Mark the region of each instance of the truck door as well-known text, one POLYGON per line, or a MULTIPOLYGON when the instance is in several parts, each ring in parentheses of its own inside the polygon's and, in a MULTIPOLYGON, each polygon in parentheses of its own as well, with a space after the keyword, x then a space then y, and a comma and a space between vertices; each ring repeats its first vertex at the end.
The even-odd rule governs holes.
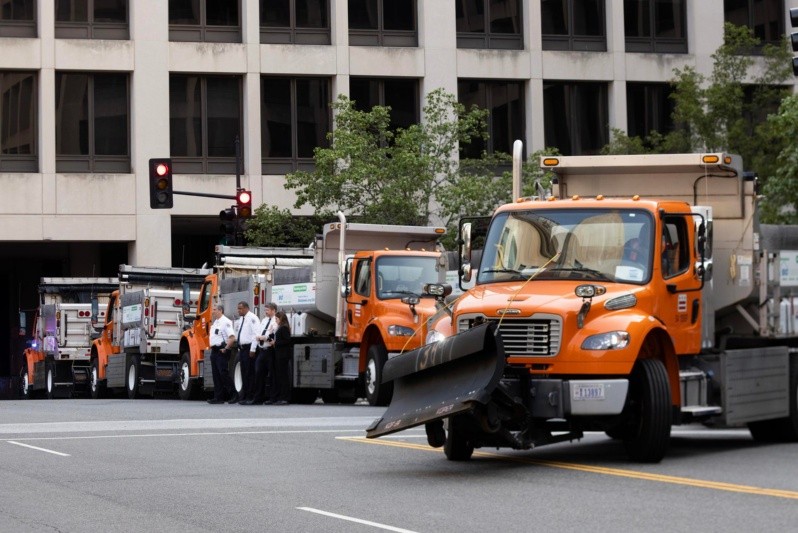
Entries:
POLYGON ((371 258, 365 259, 354 259, 352 266, 352 270, 354 273, 352 280, 352 292, 347 301, 347 320, 348 324, 347 333, 348 340, 351 342, 359 342, 362 340, 363 330, 368 321, 369 310, 367 308, 372 289, 371 258))
POLYGON ((677 354, 696 353, 700 350, 701 340, 701 280, 696 273, 696 259, 694 255, 694 224, 691 216, 677 215, 666 215, 662 218, 656 250, 655 260, 660 268, 665 285, 661 300, 665 304, 660 307, 659 317, 666 325, 671 335, 677 354))

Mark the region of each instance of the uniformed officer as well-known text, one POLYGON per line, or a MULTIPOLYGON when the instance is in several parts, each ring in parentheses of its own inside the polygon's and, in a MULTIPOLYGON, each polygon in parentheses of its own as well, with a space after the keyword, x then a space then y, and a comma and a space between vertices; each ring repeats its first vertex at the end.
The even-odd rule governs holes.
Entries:
POLYGON ((254 376, 255 367, 254 363, 255 359, 255 352, 252 348, 252 344, 259 332, 260 319, 255 314, 251 312, 247 302, 242 301, 238 303, 237 310, 240 318, 235 322, 236 335, 236 339, 238 346, 238 354, 241 371, 242 381, 242 394, 244 397, 238 402, 244 404, 252 404, 252 398, 248 396, 254 376))
POLYGON ((274 350, 267 342, 274 338, 277 327, 277 321, 273 318, 277 310, 277 305, 272 302, 266 305, 265 311, 266 315, 259 325, 259 333, 256 337, 251 348, 251 352, 254 350, 256 354, 254 361, 254 378, 251 382, 252 388, 246 396, 251 399, 254 404, 262 403, 269 397, 269 393, 266 392, 267 380, 273 370, 274 350))
POLYGON ((220 404, 229 399, 231 403, 236 403, 239 399, 228 371, 229 360, 233 342, 235 338, 232 321, 224 315, 223 306, 219 304, 214 306, 211 314, 214 319, 210 331, 211 362, 214 385, 214 397, 207 402, 211 404, 220 404))

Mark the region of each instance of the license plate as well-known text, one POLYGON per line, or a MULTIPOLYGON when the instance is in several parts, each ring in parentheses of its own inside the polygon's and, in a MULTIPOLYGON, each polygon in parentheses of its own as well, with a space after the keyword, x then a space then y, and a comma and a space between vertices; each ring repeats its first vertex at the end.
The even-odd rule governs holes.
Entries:
POLYGON ((572 399, 576 401, 585 400, 604 400, 605 398, 604 384, 597 384, 583 385, 577 384, 572 386, 572 399))

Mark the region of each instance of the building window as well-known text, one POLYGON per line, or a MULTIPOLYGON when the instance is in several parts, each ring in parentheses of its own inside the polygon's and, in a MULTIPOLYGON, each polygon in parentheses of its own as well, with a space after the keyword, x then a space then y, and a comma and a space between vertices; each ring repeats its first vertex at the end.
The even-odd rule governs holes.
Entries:
POLYGON ((624 0, 624 13, 626 52, 681 53, 687 53, 686 24, 686 11, 685 0, 624 0))
POLYGON ((674 101, 670 98, 671 86, 666 83, 639 83, 627 82, 627 132, 630 137, 646 138, 653 130, 664 135, 674 130, 672 115, 674 108, 674 101))
POLYGON ((394 131, 398 128, 406 129, 410 126, 419 122, 420 109, 419 104, 419 89, 418 80, 403 78, 358 78, 352 77, 350 81, 350 99, 354 100, 356 109, 369 112, 375 105, 391 107, 390 116, 390 128, 394 131))
POLYGON ((403 47, 417 47, 417 13, 415 0, 348 0, 349 40, 349 45, 403 47))
POLYGON ((242 124, 242 86, 240 76, 209 76, 172 74, 170 78, 170 150, 175 173, 192 174, 234 174, 236 170, 236 138, 243 139, 242 124))
POLYGON ((36 0, 2 0, 0 3, 0 37, 36 37, 36 0))
POLYGON ((605 12, 605 0, 541 0, 542 34, 543 50, 594 51, 606 51, 605 12))
POLYGON ((128 12, 128 0, 55 0, 55 38, 85 39, 116 39, 125 40, 129 39, 128 12))
POLYGON ((242 42, 240 10, 240 0, 169 0, 169 41, 210 42, 233 42, 238 43, 242 42))
POLYGON ((328 0, 260 0, 260 27, 261 43, 292 44, 310 44, 327 45, 331 43, 330 32, 330 9, 328 0))
POLYGON ((130 173, 129 140, 129 91, 127 74, 100 74, 56 72, 56 172, 109 172, 130 173))
POLYGON ((36 78, 34 72, 0 71, 0 172, 37 172, 37 91, 36 78))
POLYGON ((325 78, 301 78, 261 77, 261 126, 262 174, 282 174, 298 170, 310 170, 314 168, 313 154, 315 147, 328 147, 327 136, 331 126, 330 93, 330 80, 325 78))
POLYGON ((461 48, 508 49, 523 49, 521 0, 456 0, 457 47, 461 48))
POLYGON ((512 145, 516 139, 524 140, 524 134, 525 126, 524 121, 525 111, 522 82, 514 81, 462 80, 458 80, 458 101, 469 109, 473 104, 489 111, 488 124, 488 140, 476 139, 466 146, 461 146, 461 158, 479 158, 484 151, 490 154, 502 152, 508 154, 512 153, 512 145))
POLYGON ((558 148, 563 155, 591 155, 598 154, 603 146, 608 143, 608 92, 606 83, 580 82, 544 82, 544 116, 545 146, 558 148))
POLYGON ((752 29, 756 37, 764 44, 771 44, 778 45, 785 34, 783 0, 724 0, 724 9, 725 21, 752 29))

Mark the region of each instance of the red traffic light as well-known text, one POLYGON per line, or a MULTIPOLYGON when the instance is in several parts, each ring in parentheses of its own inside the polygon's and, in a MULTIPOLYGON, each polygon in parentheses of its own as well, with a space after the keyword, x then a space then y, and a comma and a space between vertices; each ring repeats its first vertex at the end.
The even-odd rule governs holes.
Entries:
POLYGON ((160 163, 156 165, 155 171, 158 176, 164 176, 168 174, 169 170, 169 166, 164 163, 160 163))
POLYGON ((172 176, 171 159, 164 158, 149 159, 149 176, 150 204, 152 209, 167 209, 173 207, 173 193, 172 176))
POLYGON ((252 196, 250 191, 241 189, 236 192, 236 198, 237 206, 236 204, 238 218, 250 218, 252 215, 252 196))

